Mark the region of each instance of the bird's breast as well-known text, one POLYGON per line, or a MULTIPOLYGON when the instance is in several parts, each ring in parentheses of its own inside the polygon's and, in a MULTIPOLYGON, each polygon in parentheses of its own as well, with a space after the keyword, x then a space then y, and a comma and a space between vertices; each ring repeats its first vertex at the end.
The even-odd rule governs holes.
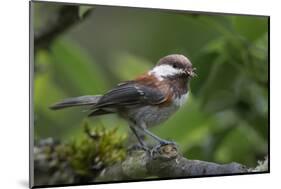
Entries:
POLYGON ((130 117, 137 122, 145 122, 147 127, 151 127, 159 124, 162 123, 171 117, 186 101, 188 97, 188 93, 175 97, 173 97, 171 101, 170 105, 165 106, 149 105, 133 109, 129 112, 129 117, 130 117))
POLYGON ((161 107, 153 105, 147 105, 149 106, 144 106, 139 108, 133 109, 128 113, 129 117, 136 121, 138 123, 144 122, 148 128, 159 124, 165 121, 173 114, 178 110, 179 106, 173 105, 161 107))
POLYGON ((182 94, 173 98, 173 101, 174 105, 181 107, 179 106, 181 106, 187 101, 189 94, 187 91, 185 94, 182 94))
MULTIPOLYGON (((158 104, 153 104, 131 108, 130 109, 125 116, 128 116, 130 120, 134 120, 137 123, 145 123, 147 127, 151 127, 162 123, 172 116, 186 101, 188 97, 188 93, 187 84, 184 79, 167 79, 160 81, 156 78, 152 79, 148 77, 144 77, 139 80, 143 84, 151 86, 156 88, 160 91, 165 95, 164 101, 158 104)), ((152 77, 153 75, 149 76, 152 77)))

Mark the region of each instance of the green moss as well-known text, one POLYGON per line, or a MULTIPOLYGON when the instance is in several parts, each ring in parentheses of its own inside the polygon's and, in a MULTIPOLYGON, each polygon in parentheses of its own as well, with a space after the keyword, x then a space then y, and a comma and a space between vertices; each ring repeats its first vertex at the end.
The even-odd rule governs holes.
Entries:
POLYGON ((85 134, 84 136, 64 144, 58 142, 51 138, 39 141, 38 145, 35 146, 34 153, 35 176, 40 184, 53 184, 78 182, 86 181, 84 182, 94 181, 96 176, 106 167, 121 161, 125 159, 126 155, 126 149, 123 144, 127 136, 117 133, 117 128, 111 129, 107 129, 103 126, 93 127, 90 131, 88 122, 83 123, 85 130, 85 134))
POLYGON ((100 170, 100 169, 121 161, 125 158, 126 152, 125 147, 124 149, 123 144, 125 137, 124 135, 122 136, 117 135, 117 128, 115 128, 110 130, 106 129, 102 126, 100 127, 96 127, 90 131, 89 128, 88 123, 85 123, 84 125, 87 136, 86 136, 79 140, 77 140, 69 144, 65 150, 69 151, 69 161, 71 165, 78 174, 85 175, 91 175, 94 170, 100 170))

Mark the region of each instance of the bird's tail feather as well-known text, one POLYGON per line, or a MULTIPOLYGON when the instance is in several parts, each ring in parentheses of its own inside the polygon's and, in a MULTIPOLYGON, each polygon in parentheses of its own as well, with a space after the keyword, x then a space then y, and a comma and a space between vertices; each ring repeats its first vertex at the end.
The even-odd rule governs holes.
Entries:
POLYGON ((70 98, 66 99, 51 106, 50 105, 50 109, 57 110, 70 107, 81 106, 87 106, 96 104, 98 102, 102 95, 92 95, 94 96, 88 95, 90 96, 82 96, 70 98))

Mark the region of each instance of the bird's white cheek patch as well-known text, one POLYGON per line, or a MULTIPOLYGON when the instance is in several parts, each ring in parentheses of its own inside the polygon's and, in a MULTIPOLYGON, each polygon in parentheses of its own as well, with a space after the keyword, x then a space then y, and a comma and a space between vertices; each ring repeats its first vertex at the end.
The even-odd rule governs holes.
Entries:
POLYGON ((182 106, 187 100, 189 95, 188 91, 187 93, 183 95, 179 98, 175 98, 174 101, 175 105, 180 106, 182 106))
POLYGON ((149 73, 150 74, 152 74, 156 76, 159 80, 163 80, 163 77, 172 76, 174 75, 183 73, 183 71, 179 69, 176 69, 169 65, 159 65, 161 66, 157 66, 152 69, 149 73))

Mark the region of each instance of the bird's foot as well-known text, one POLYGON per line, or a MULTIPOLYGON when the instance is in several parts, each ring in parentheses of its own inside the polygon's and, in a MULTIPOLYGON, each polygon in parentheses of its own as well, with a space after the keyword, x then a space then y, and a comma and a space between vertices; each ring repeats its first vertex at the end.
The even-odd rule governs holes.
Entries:
POLYGON ((178 145, 174 142, 173 141, 162 140, 159 144, 155 146, 150 150, 150 154, 153 159, 156 159, 158 157, 167 158, 169 159, 177 156, 178 152, 178 145))
POLYGON ((177 144, 173 141, 161 140, 157 146, 159 147, 167 145, 172 145, 177 146, 177 144))

